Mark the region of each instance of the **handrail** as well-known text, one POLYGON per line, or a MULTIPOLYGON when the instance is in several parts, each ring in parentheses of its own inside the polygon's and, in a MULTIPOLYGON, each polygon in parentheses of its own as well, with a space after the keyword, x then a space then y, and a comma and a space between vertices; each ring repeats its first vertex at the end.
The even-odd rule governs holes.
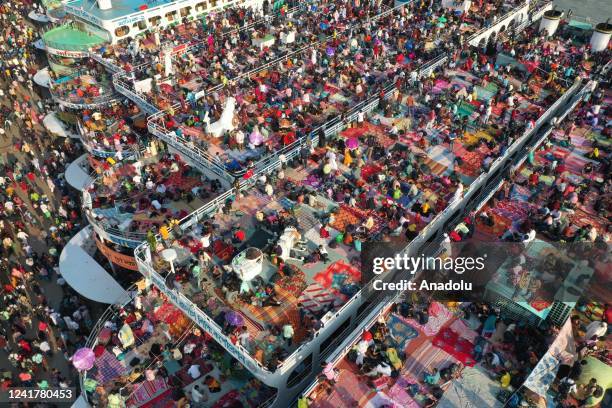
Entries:
POLYGON ((182 293, 176 290, 168 288, 163 278, 159 273, 140 257, 143 254, 135 251, 135 258, 141 265, 147 269, 148 277, 152 282, 156 286, 168 297, 173 304, 185 313, 209 334, 235 358, 252 372, 254 376, 263 381, 272 374, 269 370, 258 361, 254 359, 246 349, 240 344, 233 344, 223 332, 221 327, 208 315, 182 293))
POLYGON ((131 232, 123 231, 115 227, 110 226, 106 221, 100 220, 95 219, 93 215, 88 212, 85 212, 86 217, 91 225, 95 228, 97 227, 102 229, 106 234, 117 237, 122 240, 133 241, 134 243, 134 247, 140 244, 146 239, 147 235, 146 233, 136 232, 131 232))
POLYGON ((123 98, 114 92, 110 92, 102 95, 90 97, 80 97, 75 100, 69 97, 66 98, 56 92, 51 91, 51 94, 54 100, 58 102, 62 102, 66 103, 88 105, 103 104, 107 103, 112 100, 114 101, 123 98))
POLYGON ((509 11, 500 18, 493 24, 487 27, 484 27, 473 34, 467 39, 467 43, 473 46, 478 46, 478 43, 472 44, 475 39, 483 34, 488 31, 497 31, 496 28, 506 23, 506 19, 511 16, 514 17, 513 15, 521 11, 524 7, 529 6, 530 0, 523 3, 509 11))

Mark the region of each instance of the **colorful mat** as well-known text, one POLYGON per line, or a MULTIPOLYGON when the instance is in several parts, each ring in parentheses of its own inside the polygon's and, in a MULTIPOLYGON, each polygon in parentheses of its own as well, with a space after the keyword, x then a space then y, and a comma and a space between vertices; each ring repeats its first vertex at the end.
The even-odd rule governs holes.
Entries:
POLYGON ((435 335, 440 329, 443 326, 453 317, 452 313, 443 305, 437 302, 433 302, 430 306, 429 313, 429 319, 426 325, 419 324, 415 319, 406 319, 400 316, 397 318, 401 318, 404 322, 417 329, 429 337, 435 335))
POLYGON ((387 324, 393 337, 398 341, 399 345, 399 349, 403 351, 405 350, 410 340, 418 336, 418 331, 413 327, 407 323, 400 317, 394 314, 393 313, 387 323, 387 324))
POLYGON ((447 327, 438 333, 432 342, 433 345, 440 348, 467 366, 473 367, 476 363, 472 356, 473 354, 474 345, 466 339, 460 336, 451 329, 447 327))
POLYGON ((106 349, 101 356, 96 359, 94 366, 96 368, 96 372, 95 376, 97 381, 102 384, 106 383, 126 374, 128 369, 112 354, 106 349))

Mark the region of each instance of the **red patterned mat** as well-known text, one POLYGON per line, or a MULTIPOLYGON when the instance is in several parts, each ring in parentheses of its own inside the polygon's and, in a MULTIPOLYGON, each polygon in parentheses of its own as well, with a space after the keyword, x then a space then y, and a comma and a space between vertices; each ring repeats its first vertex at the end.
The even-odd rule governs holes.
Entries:
POLYGON ((433 345, 440 348, 460 361, 465 365, 470 367, 474 366, 476 362, 472 357, 474 345, 464 338, 460 336, 449 327, 447 327, 440 331, 435 337, 432 342, 433 345))

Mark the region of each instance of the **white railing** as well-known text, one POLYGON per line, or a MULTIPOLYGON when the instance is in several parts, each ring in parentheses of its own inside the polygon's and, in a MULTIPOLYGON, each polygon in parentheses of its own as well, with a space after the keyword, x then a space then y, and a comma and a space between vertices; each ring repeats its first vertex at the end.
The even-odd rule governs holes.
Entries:
POLYGON ((88 190, 93 186, 96 181, 100 176, 95 170, 89 174, 89 179, 85 185, 82 196, 82 206, 84 210, 84 213, 89 222, 98 234, 108 240, 116 244, 126 247, 135 248, 146 240, 147 234, 142 232, 124 231, 114 226, 110 225, 107 221, 95 218, 92 197, 88 190))
POLYGON ((90 52, 89 54, 90 58, 91 58, 105 67, 110 71, 113 73, 119 73, 124 72, 122 68, 115 64, 113 60, 111 59, 105 58, 102 56, 94 52, 90 52))
POLYGON ((113 75, 113 84, 116 90, 133 101, 141 107, 146 113, 150 114, 154 114, 160 112, 160 110, 148 100, 147 96, 131 89, 130 82, 123 79, 125 75, 122 71, 113 75))
POLYGON ((144 245, 135 250, 135 258, 140 267, 144 269, 145 276, 167 296, 169 300, 199 326, 210 335, 235 358, 243 365, 257 378, 265 384, 269 384, 272 373, 265 367, 251 356, 250 353, 239 344, 233 344, 223 332, 222 328, 210 317, 188 298, 177 290, 168 288, 163 277, 153 268, 146 261, 144 251, 149 251, 148 246, 144 245))
POLYGON ((473 46, 478 46, 482 39, 487 39, 494 32, 499 32, 501 27, 504 26, 508 27, 510 22, 519 14, 525 14, 524 20, 528 20, 529 2, 528 0, 527 2, 523 3, 505 14, 489 27, 485 27, 478 31, 468 38, 468 43, 473 46))
POLYGON ((543 16, 546 11, 554 9, 553 8, 553 2, 549 1, 538 9, 533 11, 531 15, 530 22, 534 22, 538 20, 543 16))

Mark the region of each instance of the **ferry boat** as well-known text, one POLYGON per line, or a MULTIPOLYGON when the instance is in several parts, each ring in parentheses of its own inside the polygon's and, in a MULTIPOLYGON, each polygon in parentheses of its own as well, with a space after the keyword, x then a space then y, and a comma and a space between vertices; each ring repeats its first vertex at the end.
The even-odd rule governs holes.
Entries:
MULTIPOLYGON (((381 1, 356 6, 352 3, 310 2, 295 7, 241 4, 268 12, 249 14, 249 23, 237 27, 228 22, 237 15, 233 7, 199 21, 187 21, 152 35, 135 35, 154 17, 198 9, 180 1, 139 10, 135 21, 112 19, 114 33, 76 6, 82 1, 70 2, 65 7, 80 29, 105 35, 70 57, 84 59, 76 64, 96 73, 91 84, 82 72, 52 78, 52 95, 72 116, 91 157, 77 184, 83 191, 85 211, 95 235, 92 241, 118 271, 139 271, 159 292, 217 342, 259 382, 273 390, 269 406, 287 407, 320 371, 350 333, 360 333, 378 311, 396 299, 377 292, 361 276, 359 253, 363 243, 378 239, 407 242, 406 252, 412 255, 435 249, 457 222, 488 199, 510 169, 524 159, 527 149, 595 88, 595 80, 587 83, 588 77, 601 69, 595 62, 553 75, 534 61, 534 46, 541 46, 579 62, 579 52, 554 39, 557 16, 550 3, 513 2, 480 10, 470 1, 437 3, 434 18, 423 3, 381 1), (215 60, 216 53, 239 43, 246 60, 215 60), (502 49, 525 30, 540 43, 502 49), (409 27, 415 21, 427 27, 424 33, 416 27, 399 43, 390 34, 409 27), (389 182, 397 163, 419 164, 401 170, 403 179, 389 182), (103 102, 93 89, 105 86, 112 97, 103 102), (344 72, 344 76, 329 76, 330 65, 344 72), (461 127, 449 126, 451 116, 461 118, 461 127), (242 325, 229 324, 225 318, 229 313, 242 325), (371 39, 380 32, 386 43, 371 39), (484 69, 497 72, 495 76, 483 75, 484 69), (389 191, 368 192, 385 185, 389 191), (537 36, 543 30, 552 40, 537 36)), ((129 291, 115 291, 107 303, 123 302, 129 291)), ((97 18, 117 12, 99 10, 97 18)), ((390 281, 395 275, 386 272, 380 277, 390 281)))

